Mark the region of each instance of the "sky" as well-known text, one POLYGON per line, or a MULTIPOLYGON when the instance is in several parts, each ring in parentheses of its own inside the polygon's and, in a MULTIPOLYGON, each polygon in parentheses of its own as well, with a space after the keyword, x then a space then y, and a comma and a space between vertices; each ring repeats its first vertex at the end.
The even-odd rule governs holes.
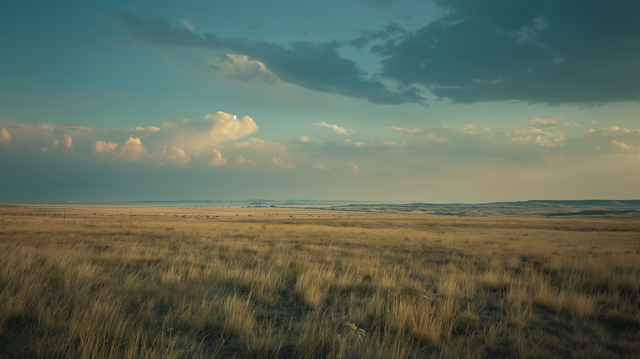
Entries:
POLYGON ((640 1, 491 0, 213 1, 60 1, 5 1, 0 7, 0 201, 89 201, 295 199, 446 202, 606 199, 640 199, 640 20, 640 1))

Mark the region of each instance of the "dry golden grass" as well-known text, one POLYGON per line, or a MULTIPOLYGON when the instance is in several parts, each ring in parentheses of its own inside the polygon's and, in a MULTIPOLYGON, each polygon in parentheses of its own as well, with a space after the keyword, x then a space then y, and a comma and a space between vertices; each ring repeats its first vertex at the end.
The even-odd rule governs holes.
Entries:
POLYGON ((251 305, 250 297, 245 299, 235 295, 226 298, 223 304, 224 320, 223 324, 224 330, 229 335, 242 338, 252 334, 255 320, 251 305))
POLYGON ((533 358, 571 357, 636 358, 640 341, 640 223, 634 221, 521 218, 454 218, 413 214, 351 213, 301 209, 87 206, 1 206, 0 211, 0 358, 27 357, 108 358, 112 357, 145 358, 533 358))

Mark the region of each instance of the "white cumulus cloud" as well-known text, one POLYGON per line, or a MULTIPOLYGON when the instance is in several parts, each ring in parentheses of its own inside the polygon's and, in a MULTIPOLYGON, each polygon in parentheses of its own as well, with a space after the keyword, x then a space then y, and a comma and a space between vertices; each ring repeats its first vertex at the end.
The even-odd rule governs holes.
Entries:
POLYGON ((142 160, 148 151, 148 150, 142 143, 140 139, 132 136, 126 141, 117 147, 116 149, 119 157, 126 160, 133 161, 138 161, 142 160))
POLYGON ((65 148, 70 149, 75 149, 75 147, 73 144, 72 137, 69 135, 64 135, 63 138, 65 148))
POLYGON ((240 166, 240 164, 246 164, 244 163, 251 165, 255 165, 255 162, 250 159, 246 159, 243 155, 244 154, 240 154, 238 157, 237 162, 240 166))
POLYGON ((160 127, 150 126, 144 127, 138 126, 134 129, 131 130, 134 131, 142 131, 150 133, 152 133, 160 131, 160 127))
MULTIPOLYGON (((117 148, 118 144, 109 142, 101 141, 96 141, 93 147, 93 151, 96 153, 101 154, 110 153, 114 153, 116 148, 117 148)), ((56 145, 57 147, 57 142, 56 145)))
POLYGON ((543 131, 542 129, 532 127, 528 129, 515 130, 513 136, 510 140, 516 142, 520 141, 527 142, 531 142, 541 146, 552 147, 562 145, 565 139, 564 134, 560 132, 551 133, 543 131))
POLYGON ((238 157, 237 161, 238 165, 243 164, 253 165, 257 164, 252 160, 250 159, 246 159, 243 154, 240 154, 238 157))
POLYGON ((191 161, 190 156, 186 155, 185 151, 179 148, 173 147, 168 148, 164 148, 162 151, 154 152, 153 157, 161 161, 165 162, 165 161, 173 164, 180 165, 185 165, 191 161))
POLYGON ((12 139, 12 137, 8 132, 5 127, 1 127, 3 128, 0 128, 0 142, 9 143, 11 143, 12 139))
POLYGON ((227 161, 224 157, 223 159, 221 152, 216 149, 213 150, 214 156, 209 162, 210 165, 214 166, 218 166, 223 165, 227 163, 227 161))
POLYGON ((632 149, 632 147, 628 145, 621 141, 619 142, 615 140, 612 140, 612 144, 617 146, 623 149, 628 149, 626 150, 632 149))
POLYGON ((222 112, 216 112, 218 113, 206 115, 203 121, 198 121, 187 119, 174 122, 165 122, 162 127, 162 131, 157 133, 156 140, 175 147, 184 149, 187 153, 198 152, 212 148, 222 143, 242 138, 255 133, 259 128, 251 117, 245 116, 238 119, 234 119, 234 115, 222 112))

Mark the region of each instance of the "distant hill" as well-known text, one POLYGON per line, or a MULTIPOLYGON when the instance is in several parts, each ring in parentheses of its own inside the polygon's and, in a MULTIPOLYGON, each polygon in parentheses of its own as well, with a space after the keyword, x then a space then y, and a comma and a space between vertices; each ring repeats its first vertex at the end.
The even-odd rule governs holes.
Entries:
POLYGON ((551 200, 533 200, 527 202, 534 203, 542 203, 560 205, 576 207, 636 207, 640 208, 640 200, 571 200, 567 201, 551 200))
POLYGON ((449 216, 468 216, 472 217, 485 216, 549 217, 566 217, 575 218, 579 217, 590 218, 617 218, 640 219, 640 200, 570 200, 566 201, 558 200, 532 200, 530 201, 482 203, 478 204, 451 203, 445 204, 421 203, 399 204, 350 204, 345 206, 335 205, 328 209, 343 211, 389 212, 406 213, 418 213, 449 216))

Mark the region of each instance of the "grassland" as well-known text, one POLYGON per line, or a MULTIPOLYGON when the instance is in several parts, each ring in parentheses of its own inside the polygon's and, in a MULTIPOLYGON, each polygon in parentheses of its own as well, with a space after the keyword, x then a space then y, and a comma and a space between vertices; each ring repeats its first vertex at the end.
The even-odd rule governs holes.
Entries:
POLYGON ((478 217, 464 218, 424 215, 257 208, 251 209, 183 207, 57 206, 1 206, 0 211, 0 358, 112 358, 180 358, 184 357, 259 358, 637 358, 640 351, 640 222, 636 220, 478 217))

